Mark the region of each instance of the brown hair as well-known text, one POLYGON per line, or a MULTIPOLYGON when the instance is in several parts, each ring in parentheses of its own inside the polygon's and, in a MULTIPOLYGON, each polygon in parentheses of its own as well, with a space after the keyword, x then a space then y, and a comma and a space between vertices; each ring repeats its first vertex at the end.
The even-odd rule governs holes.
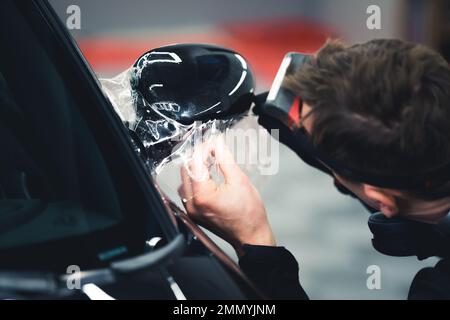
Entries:
POLYGON ((349 167, 374 173, 393 174, 417 174, 450 162, 450 68, 446 61, 436 52, 422 45, 391 39, 377 39, 365 43, 348 46, 339 41, 328 41, 311 61, 307 63, 288 82, 288 86, 312 108, 313 126, 311 135, 313 142, 335 159, 346 163, 349 167))

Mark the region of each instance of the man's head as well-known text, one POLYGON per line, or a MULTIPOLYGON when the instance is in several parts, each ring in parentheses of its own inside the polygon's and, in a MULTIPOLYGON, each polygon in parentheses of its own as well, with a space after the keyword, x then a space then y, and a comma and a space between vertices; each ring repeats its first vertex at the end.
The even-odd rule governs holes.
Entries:
MULTIPOLYGON (((413 175, 425 172, 450 162, 450 68, 447 62, 437 53, 423 46, 398 40, 386 40, 382 39, 348 47, 337 41, 328 42, 309 63, 305 64, 290 82, 291 89, 304 100, 303 115, 311 112, 305 124, 314 144, 331 157, 353 169, 375 174, 413 175)), ((337 174, 337 179, 365 202, 379 209, 387 216, 393 216, 399 213, 423 220, 434 220, 434 208, 447 209, 450 205, 446 198, 450 195, 450 183, 431 188, 412 190, 395 190, 375 187, 362 183, 357 183, 337 174)))

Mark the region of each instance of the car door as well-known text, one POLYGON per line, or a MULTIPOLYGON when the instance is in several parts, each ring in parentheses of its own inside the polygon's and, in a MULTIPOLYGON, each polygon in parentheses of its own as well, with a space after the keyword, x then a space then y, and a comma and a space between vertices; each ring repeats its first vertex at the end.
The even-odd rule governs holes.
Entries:
MULTIPOLYGON (((140 256, 152 250, 163 248, 181 235, 186 248, 182 256, 163 266, 144 269, 101 287, 114 298, 155 299, 241 299, 262 297, 235 264, 179 209, 159 192, 133 149, 127 132, 100 88, 97 80, 69 34, 46 1, 17 2, 5 0, 0 6, 0 127, 0 273, 11 272, 19 275, 31 272, 42 272, 62 275, 75 266, 83 271, 111 267, 114 263, 140 256)), ((87 298, 82 290, 74 290, 69 298, 87 298)), ((39 297, 47 296, 44 290, 39 297)))

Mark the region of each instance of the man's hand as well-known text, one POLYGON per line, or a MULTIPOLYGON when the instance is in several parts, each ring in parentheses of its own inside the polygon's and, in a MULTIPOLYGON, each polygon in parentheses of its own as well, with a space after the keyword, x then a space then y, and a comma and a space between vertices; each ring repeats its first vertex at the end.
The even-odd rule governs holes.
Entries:
POLYGON ((241 170, 234 160, 233 156, 225 145, 222 139, 217 139, 202 146, 195 151, 193 160, 181 169, 182 183, 179 192, 189 216, 198 223, 230 243, 235 249, 239 257, 243 255, 242 245, 246 244, 272 246, 276 245, 272 231, 269 224, 263 203, 257 191, 248 178, 241 170), (214 156, 224 177, 224 183, 219 185, 212 180, 207 167, 205 163, 210 156, 214 156))

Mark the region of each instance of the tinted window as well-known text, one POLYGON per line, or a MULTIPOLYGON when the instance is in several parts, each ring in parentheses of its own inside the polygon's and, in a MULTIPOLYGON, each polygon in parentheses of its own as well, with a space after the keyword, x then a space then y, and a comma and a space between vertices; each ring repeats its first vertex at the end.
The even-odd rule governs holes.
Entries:
POLYGON ((33 21, 40 18, 35 13, 28 15, 33 6, 18 8, 9 1, 4 1, 0 9, 0 41, 2 49, 0 55, 0 251, 14 253, 13 257, 21 261, 19 248, 35 248, 39 251, 49 248, 77 258, 74 263, 82 262, 83 251, 92 260, 106 260, 141 250, 145 239, 161 232, 155 221, 147 219, 152 210, 143 204, 143 197, 132 178, 127 164, 113 137, 106 130, 101 118, 86 114, 98 108, 86 95, 75 74, 70 74, 70 66, 65 64, 60 51, 49 31, 36 26, 33 21), (65 252, 77 248, 75 253, 65 252))

